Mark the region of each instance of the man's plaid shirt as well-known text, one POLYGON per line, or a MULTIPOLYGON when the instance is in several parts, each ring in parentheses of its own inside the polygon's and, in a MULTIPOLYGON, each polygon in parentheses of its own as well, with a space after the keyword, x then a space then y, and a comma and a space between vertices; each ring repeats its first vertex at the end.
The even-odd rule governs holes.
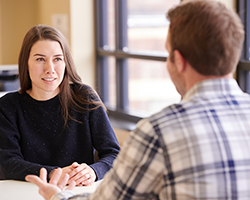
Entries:
MULTIPOLYGON (((114 167, 106 175, 95 193, 88 198, 93 199, 101 199, 105 200, 118 199, 166 199, 189 200, 193 199, 208 200, 217 200, 250 199, 250 96, 242 92, 234 79, 209 79, 201 82, 192 87, 183 98, 180 103, 167 107, 160 112, 146 119, 141 120, 136 128, 130 135, 123 146, 117 158, 114 162, 114 167)), ((77 199, 82 199, 87 198, 79 195, 77 199)))

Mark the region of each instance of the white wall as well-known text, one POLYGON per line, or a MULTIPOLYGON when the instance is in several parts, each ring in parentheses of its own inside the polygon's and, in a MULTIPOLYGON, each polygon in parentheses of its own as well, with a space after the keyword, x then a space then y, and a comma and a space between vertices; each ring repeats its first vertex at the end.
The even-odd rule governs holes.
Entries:
POLYGON ((223 3, 228 7, 226 8, 233 9, 235 12, 236 10, 236 0, 217 0, 223 3))
MULTIPOLYGON (((226 8, 228 8, 232 9, 236 11, 236 0, 215 0, 223 3, 228 7, 226 8)), ((181 0, 184 1, 190 1, 188 0, 181 0)))
POLYGON ((95 88, 96 84, 95 77, 95 45, 94 22, 94 0, 70 0, 71 22, 71 50, 74 61, 78 72, 81 77, 83 82, 95 88))

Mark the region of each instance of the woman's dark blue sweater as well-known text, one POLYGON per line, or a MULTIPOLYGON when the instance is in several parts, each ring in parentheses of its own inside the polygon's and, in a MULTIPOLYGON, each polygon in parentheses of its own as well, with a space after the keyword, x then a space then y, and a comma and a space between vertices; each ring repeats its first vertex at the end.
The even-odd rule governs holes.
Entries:
POLYGON ((39 175, 39 171, 41 167, 45 167, 49 173, 55 168, 69 166, 74 162, 85 163, 93 168, 97 176, 97 180, 102 179, 105 174, 112 166, 113 161, 116 157, 120 148, 114 132, 111 126, 105 110, 101 107, 92 111, 80 112, 73 111, 72 116, 82 123, 70 120, 64 129, 64 120, 61 113, 61 106, 58 96, 46 101, 38 101, 30 97, 27 93, 21 94, 14 92, 6 95, 0 99, 0 166, 6 179, 23 180, 27 174, 32 174, 39 175), (98 151, 99 161, 94 163, 94 150, 98 151))

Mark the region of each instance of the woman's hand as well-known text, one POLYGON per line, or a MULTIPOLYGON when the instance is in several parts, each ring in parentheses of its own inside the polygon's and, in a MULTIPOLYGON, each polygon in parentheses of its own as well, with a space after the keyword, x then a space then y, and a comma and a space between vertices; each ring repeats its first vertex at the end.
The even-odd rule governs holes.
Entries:
MULTIPOLYGON (((75 161, 72 165, 62 168, 62 172, 61 176, 64 177, 66 173, 67 174, 69 175, 69 179, 68 184, 70 184, 73 180, 76 184, 76 186, 81 186, 83 185, 88 186, 93 184, 96 179, 96 175, 93 169, 86 164, 85 163, 81 164, 79 164, 76 162, 75 161)), ((49 178, 53 176, 54 172, 54 170, 50 173, 49 178)))
POLYGON ((66 174, 70 175, 71 172, 79 166, 80 165, 76 162, 75 162, 69 166, 62 168, 62 175, 60 176, 64 176, 66 174))
POLYGON ((70 183, 75 182, 76 184, 76 186, 83 186, 81 185, 89 186, 93 184, 96 179, 96 175, 93 169, 86 164, 85 163, 76 165, 76 163, 75 162, 74 168, 69 174, 69 179, 68 184, 72 184, 70 183))
MULTIPOLYGON (((50 180, 48 184, 47 179, 47 171, 45 168, 41 168, 39 177, 35 175, 28 175, 25 177, 26 181, 31 182, 38 186, 39 188, 39 194, 44 197, 45 200, 50 200, 52 196, 61 191, 62 191, 68 182, 69 176, 68 174, 64 174, 62 177, 62 171, 64 171, 60 168, 54 170, 53 175, 52 175, 50 180)), ((67 188, 64 189, 71 190, 75 187, 75 183, 76 182, 72 181, 71 182, 67 188)))

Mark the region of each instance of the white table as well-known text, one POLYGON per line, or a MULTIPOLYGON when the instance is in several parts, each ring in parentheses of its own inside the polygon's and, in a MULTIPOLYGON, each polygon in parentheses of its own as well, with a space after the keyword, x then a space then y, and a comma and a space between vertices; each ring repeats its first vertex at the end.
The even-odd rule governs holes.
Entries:
MULTIPOLYGON (((23 181, 5 180, 1 181, 0 182, 0 199, 3 200, 45 200, 39 195, 38 191, 38 187, 35 185, 31 183, 23 181)), ((76 187, 72 190, 77 194, 86 193, 93 193, 97 188, 101 182, 102 181, 97 181, 91 186, 76 187)))

